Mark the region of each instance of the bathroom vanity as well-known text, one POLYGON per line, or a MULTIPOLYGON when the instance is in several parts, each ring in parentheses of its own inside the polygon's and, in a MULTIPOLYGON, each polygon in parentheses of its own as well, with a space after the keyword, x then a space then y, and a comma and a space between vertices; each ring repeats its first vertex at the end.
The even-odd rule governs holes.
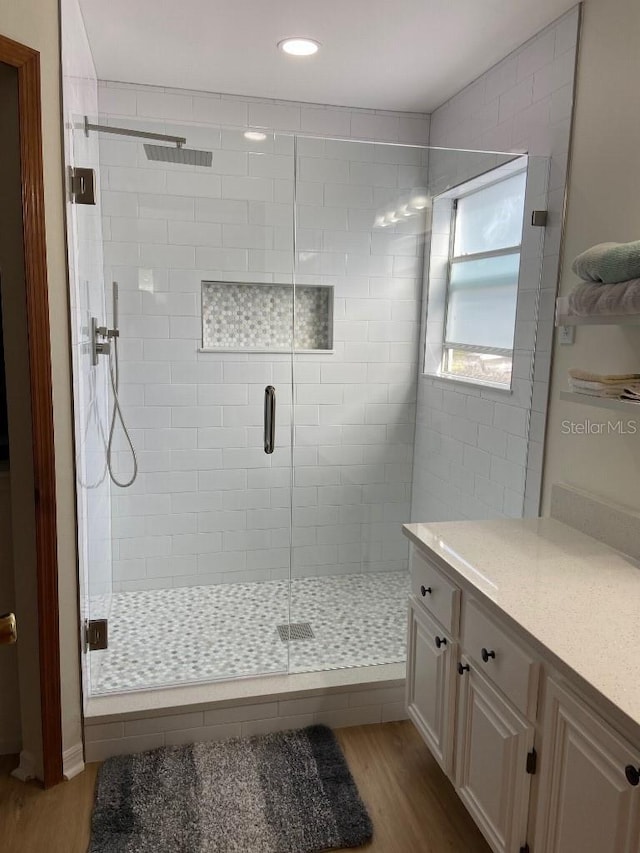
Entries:
POLYGON ((495 853, 640 853, 640 570, 620 552, 554 519, 406 524, 403 530, 411 541, 411 591, 408 622, 407 701, 409 715, 495 853))

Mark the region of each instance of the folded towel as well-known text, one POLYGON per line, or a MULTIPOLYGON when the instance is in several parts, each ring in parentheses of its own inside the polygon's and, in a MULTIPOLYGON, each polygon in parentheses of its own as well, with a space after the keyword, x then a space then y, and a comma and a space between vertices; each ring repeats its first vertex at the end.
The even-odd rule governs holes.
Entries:
POLYGON ((578 380, 569 377, 569 385, 574 389, 583 389, 596 391, 601 390, 617 391, 621 392, 627 390, 640 391, 640 383, 628 382, 606 383, 584 380, 578 380))
POLYGON ((640 314, 640 278, 636 277, 628 281, 621 281, 609 284, 589 282, 583 282, 575 287, 568 297, 568 310, 564 307, 563 312, 569 315, 587 316, 602 315, 621 315, 640 314))
POLYGON ((640 380, 640 374, 635 373, 619 374, 607 374, 603 375, 579 369, 571 368, 568 372, 572 379, 596 382, 607 384, 633 381, 634 380, 640 380))
POLYGON ((581 388, 570 386, 572 391, 577 394, 583 395, 591 397, 611 399, 619 399, 624 392, 624 389, 602 389, 600 390, 581 388))
POLYGON ((640 277, 640 240, 627 243, 617 243, 611 242, 599 244, 590 248, 578 256, 572 264, 572 269, 582 280, 589 281, 607 283, 621 282, 640 277))

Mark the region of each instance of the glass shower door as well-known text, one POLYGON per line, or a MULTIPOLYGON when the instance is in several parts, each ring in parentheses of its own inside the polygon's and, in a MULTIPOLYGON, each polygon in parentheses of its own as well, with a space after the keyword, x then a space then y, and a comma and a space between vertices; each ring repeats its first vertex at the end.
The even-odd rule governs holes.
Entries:
MULTIPOLYGON (((187 138, 190 144, 213 152, 211 167, 148 162, 138 141, 109 139, 100 152, 111 183, 119 174, 110 162, 137 162, 135 181, 129 176, 130 189, 106 194, 109 214, 105 231, 105 276, 108 304, 111 280, 119 282, 119 402, 137 454, 139 473, 131 487, 111 486, 111 536, 113 552, 113 591, 110 602, 108 650, 91 652, 94 694, 287 671, 291 524, 291 463, 293 284, 293 143, 289 136, 175 124, 162 129, 187 138), (142 192, 135 187, 150 186, 155 173, 161 176, 156 193, 142 192)), ((128 477, 132 458, 123 431, 118 426, 112 455, 115 474, 128 477)))

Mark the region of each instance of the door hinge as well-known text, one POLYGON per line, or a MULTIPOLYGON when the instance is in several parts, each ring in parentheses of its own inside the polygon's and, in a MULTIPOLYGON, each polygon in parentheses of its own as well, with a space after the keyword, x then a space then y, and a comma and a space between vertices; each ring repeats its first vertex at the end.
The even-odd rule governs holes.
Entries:
POLYGON ((532 775, 536 773, 537 763, 537 753, 534 747, 527 755, 526 768, 526 772, 532 775))
POLYGON ((92 168, 69 167, 69 179, 71 199, 74 204, 96 205, 96 177, 95 172, 92 168))
POLYGON ((519 853, 530 853, 530 849, 528 843, 523 846, 520 847, 520 849, 519 853))
POLYGON ((108 648, 108 623, 106 619, 88 620, 85 623, 85 646, 87 651, 102 650, 108 648))

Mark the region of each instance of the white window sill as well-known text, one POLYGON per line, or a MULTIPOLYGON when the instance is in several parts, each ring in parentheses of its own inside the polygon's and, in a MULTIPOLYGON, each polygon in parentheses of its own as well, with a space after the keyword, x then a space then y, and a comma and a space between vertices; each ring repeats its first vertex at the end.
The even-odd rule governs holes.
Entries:
POLYGON ((466 377, 459 377, 451 374, 422 372, 420 375, 422 379, 429 379, 452 383, 454 385, 460 385, 469 386, 477 388, 484 388, 510 395, 513 393, 511 385, 508 386, 503 384, 487 381, 477 380, 466 377))

